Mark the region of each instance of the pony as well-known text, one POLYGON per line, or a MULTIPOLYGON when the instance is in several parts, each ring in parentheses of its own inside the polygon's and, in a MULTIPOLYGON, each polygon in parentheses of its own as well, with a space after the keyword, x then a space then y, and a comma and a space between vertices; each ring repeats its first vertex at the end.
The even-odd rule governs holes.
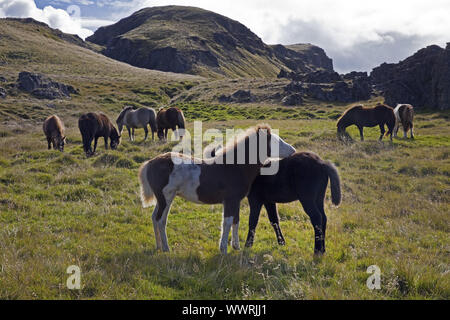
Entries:
POLYGON ((313 152, 298 152, 281 160, 271 160, 278 162, 279 166, 278 172, 274 175, 260 175, 255 179, 247 196, 250 208, 249 229, 245 246, 250 248, 253 244, 257 225, 262 205, 265 207, 279 244, 284 246, 285 242, 279 223, 279 218, 276 203, 287 203, 298 200, 309 217, 314 230, 314 255, 320 255, 325 253, 325 238, 327 219, 324 209, 324 202, 327 185, 330 179, 332 203, 338 206, 341 200, 340 176, 335 166, 329 161, 325 161, 313 152))
POLYGON ((78 125, 80 132, 82 136, 83 146, 85 152, 88 157, 94 154, 96 150, 98 138, 103 136, 105 143, 105 149, 108 149, 108 137, 110 140, 110 145, 111 149, 115 150, 120 143, 120 135, 117 130, 109 119, 105 114, 101 113, 88 113, 80 116, 78 121, 78 125), (93 139, 94 141, 94 148, 92 151, 91 145, 93 139))
POLYGON ((232 229, 232 246, 236 251, 240 249, 238 234, 240 201, 247 195, 254 180, 259 173, 265 161, 277 150, 279 157, 286 157, 295 152, 294 148, 272 132, 268 125, 259 125, 250 128, 239 137, 231 140, 214 158, 200 159, 173 152, 165 153, 145 162, 140 168, 138 176, 140 182, 141 200, 144 208, 156 203, 152 216, 157 250, 169 251, 166 229, 168 214, 174 197, 178 195, 191 202, 206 204, 223 204, 223 215, 221 239, 219 249, 222 254, 226 254, 230 229, 232 229))
POLYGON ((337 121, 337 133, 339 138, 343 139, 345 135, 351 139, 344 129, 351 125, 356 125, 359 129, 361 141, 364 141, 363 127, 373 127, 378 125, 380 129, 380 135, 379 140, 380 142, 385 134, 385 130, 384 126, 387 125, 388 129, 386 135, 390 135, 390 139, 392 142, 392 134, 396 122, 394 112, 392 108, 383 104, 378 104, 374 107, 365 107, 361 105, 357 105, 349 108, 343 114, 337 121))
POLYGON ((404 133, 404 138, 407 138, 407 133, 409 129, 410 131, 410 135, 411 139, 414 139, 413 128, 414 109, 412 105, 408 104, 398 104, 394 110, 394 112, 396 119, 396 124, 394 130, 394 136, 397 137, 397 135, 399 128, 400 123, 402 124, 404 133))
POLYGON ((146 141, 148 134, 148 130, 147 125, 149 124, 151 129, 152 135, 152 140, 154 140, 154 133, 157 132, 156 119, 156 114, 155 109, 143 107, 133 111, 133 106, 125 106, 119 115, 116 121, 118 128, 119 133, 121 136, 123 129, 123 125, 127 128, 129 136, 130 141, 134 141, 134 134, 135 128, 143 128, 145 132, 144 142, 146 141))
POLYGON ((48 142, 48 149, 51 149, 51 145, 53 145, 53 149, 58 150, 62 152, 64 151, 64 146, 66 142, 66 138, 64 135, 64 126, 60 118, 56 115, 51 115, 44 120, 43 126, 43 130, 48 142))
MULTIPOLYGON (((161 140, 167 140, 168 130, 171 129, 176 133, 177 127, 185 130, 185 118, 183 112, 179 109, 175 107, 171 107, 167 109, 160 108, 158 112, 156 117, 158 137, 161 140)), ((182 135, 180 134, 180 135, 182 139, 182 135)))

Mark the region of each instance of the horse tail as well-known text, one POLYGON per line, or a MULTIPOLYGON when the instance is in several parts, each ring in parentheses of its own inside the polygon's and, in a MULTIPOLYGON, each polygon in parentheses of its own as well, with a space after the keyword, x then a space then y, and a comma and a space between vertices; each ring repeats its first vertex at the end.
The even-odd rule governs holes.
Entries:
POLYGON ((153 109, 149 108, 150 109, 149 122, 152 132, 157 132, 156 112, 153 109))
POLYGON ((330 180, 331 194, 332 203, 336 206, 340 204, 341 200, 341 188, 340 177, 337 169, 334 164, 329 161, 325 161, 327 162, 324 162, 325 167, 330 180))
POLYGON ((155 205, 156 202, 154 193, 152 189, 148 180, 148 174, 147 174, 149 166, 149 161, 147 161, 140 167, 138 177, 139 175, 140 187, 140 194, 142 205, 144 208, 155 205))
POLYGON ((397 119, 393 109, 391 108, 388 113, 388 118, 386 122, 387 126, 388 126, 388 130, 385 134, 385 136, 388 136, 393 134, 393 131, 395 127, 397 119))
POLYGON ((178 119, 178 124, 179 128, 184 129, 185 129, 185 118, 183 113, 182 110, 178 110, 177 121, 178 119))

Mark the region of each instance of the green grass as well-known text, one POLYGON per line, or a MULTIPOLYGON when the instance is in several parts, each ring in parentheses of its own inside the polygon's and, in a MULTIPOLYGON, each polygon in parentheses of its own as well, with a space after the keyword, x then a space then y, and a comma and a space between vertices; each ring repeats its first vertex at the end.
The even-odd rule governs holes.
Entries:
MULTIPOLYGON (((265 212, 260 218, 254 248, 237 251, 230 250, 226 257, 218 253, 222 209, 220 205, 198 205, 176 198, 171 210, 167 229, 171 253, 156 252, 151 217, 151 209, 143 209, 140 205, 137 172, 140 164, 151 157, 170 150, 173 145, 149 141, 144 143, 142 130, 136 130, 136 142, 128 142, 126 134, 117 151, 105 151, 100 139, 97 155, 88 159, 83 154, 78 130, 75 123, 66 123, 69 143, 63 153, 46 150, 46 143, 39 126, 1 126, 0 142, 0 299, 113 299, 439 299, 450 299, 449 262, 449 218, 450 132, 447 113, 425 113, 417 116, 415 140, 396 139, 392 142, 377 143, 378 129, 365 129, 366 141, 344 144, 336 140, 335 120, 328 116, 334 112, 340 112, 343 107, 323 112, 321 107, 305 109, 300 108, 219 106, 212 107, 201 103, 181 104, 191 129, 193 119, 207 120, 202 128, 244 128, 258 123, 261 115, 268 116, 263 120, 280 130, 280 135, 299 150, 311 150, 337 164, 342 178, 343 201, 339 208, 332 207, 327 190, 326 211, 328 216, 327 253, 322 259, 313 259, 313 231, 307 216, 297 202, 279 206, 282 227, 287 243, 285 247, 278 246, 265 212), (68 290, 65 285, 67 277, 66 268, 74 264, 80 266, 82 274, 82 290, 68 290), (375 264, 381 268, 381 290, 371 291, 366 287, 367 267, 375 264)), ((246 199, 241 204, 241 247, 246 237, 249 208, 246 199)), ((356 139, 358 135, 356 128, 349 128, 349 133, 356 139)))

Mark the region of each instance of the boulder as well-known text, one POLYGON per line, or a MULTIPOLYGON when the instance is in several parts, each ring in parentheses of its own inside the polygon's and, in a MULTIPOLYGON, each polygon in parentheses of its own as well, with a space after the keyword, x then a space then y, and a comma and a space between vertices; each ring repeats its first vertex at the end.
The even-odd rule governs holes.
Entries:
POLYGON ((71 94, 78 94, 78 91, 74 87, 53 81, 49 78, 43 75, 27 72, 20 72, 18 79, 18 85, 19 89, 27 92, 38 98, 45 99, 54 99, 69 98, 71 94))
POLYGON ((254 98, 250 90, 238 90, 232 94, 231 97, 231 98, 233 102, 246 103, 254 101, 254 98))
POLYGON ((297 93, 293 93, 284 97, 281 102, 282 102, 283 105, 287 106, 291 106, 300 105, 303 103, 303 99, 301 94, 297 93))

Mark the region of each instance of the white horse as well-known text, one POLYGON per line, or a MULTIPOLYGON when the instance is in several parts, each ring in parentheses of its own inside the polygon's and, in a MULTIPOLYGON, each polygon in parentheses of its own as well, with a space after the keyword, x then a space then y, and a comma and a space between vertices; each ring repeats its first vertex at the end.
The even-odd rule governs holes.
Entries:
POLYGON ((152 140, 154 140, 154 133, 157 132, 156 117, 156 113, 154 109, 145 107, 134 110, 132 106, 125 106, 119 115, 116 121, 118 126, 119 134, 122 135, 123 126, 126 126, 130 137, 130 141, 134 141, 134 132, 135 128, 144 128, 145 134, 144 142, 146 140, 148 135, 148 131, 147 126, 149 123, 152 133, 152 140))

